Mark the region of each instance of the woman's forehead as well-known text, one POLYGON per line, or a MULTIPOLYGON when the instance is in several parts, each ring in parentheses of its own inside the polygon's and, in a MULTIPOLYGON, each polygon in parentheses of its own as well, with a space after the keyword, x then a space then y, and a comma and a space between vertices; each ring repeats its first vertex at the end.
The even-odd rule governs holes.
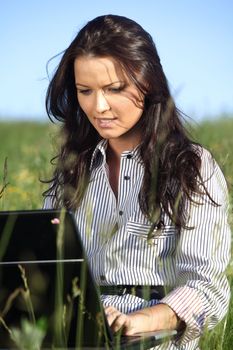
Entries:
POLYGON ((86 81, 90 80, 90 81, 98 79, 101 82, 126 81, 130 80, 129 79, 122 67, 120 63, 112 57, 97 57, 87 55, 89 56, 80 56, 75 59, 74 63, 74 67, 75 77, 76 83, 80 83, 82 81, 86 81))

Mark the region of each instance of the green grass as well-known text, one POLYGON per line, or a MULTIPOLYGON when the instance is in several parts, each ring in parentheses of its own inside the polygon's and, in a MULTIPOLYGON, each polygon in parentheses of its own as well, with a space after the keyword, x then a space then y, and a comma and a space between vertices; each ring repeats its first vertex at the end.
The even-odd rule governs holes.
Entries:
POLYGON ((232 152, 233 148, 233 139, 232 135, 233 131, 233 118, 227 118, 223 119, 219 119, 214 121, 207 121, 203 122, 198 126, 194 130, 194 136, 196 140, 208 148, 214 156, 218 162, 222 169, 227 179, 230 191, 231 197, 232 199, 233 191, 232 193, 233 177, 233 156, 232 152))
MULTIPOLYGON (((48 179, 51 175, 52 168, 49 162, 52 157, 56 154, 55 147, 57 135, 57 127, 51 124, 47 124, 26 122, 0 122, 0 138, 1 142, 0 153, 0 194, 2 188, 6 185, 5 189, 0 199, 0 210, 31 209, 37 209, 41 208, 43 203, 42 192, 47 188, 47 184, 42 184, 39 179, 48 179)), ((192 131, 195 140, 201 143, 210 150, 220 165, 226 177, 229 187, 231 204, 233 201, 233 140, 232 136, 233 128, 233 118, 219 119, 212 121, 206 121, 194 127, 192 131)), ((233 296, 232 298, 228 315, 226 319, 222 322, 211 332, 206 332, 201 341, 201 350, 231 350, 233 341, 233 296)), ((233 271, 231 265, 228 270, 231 285, 233 291, 233 271)), ((231 214, 231 223, 233 223, 231 214)))
POLYGON ((56 128, 54 125, 38 123, 24 122, 18 122, 12 123, 0 122, 0 138, 1 142, 0 153, 0 191, 4 184, 8 184, 0 203, 0 210, 31 209, 37 209, 42 207, 42 193, 48 186, 43 184, 38 179, 48 179, 51 175, 50 158, 55 154, 54 145, 56 138, 56 128))

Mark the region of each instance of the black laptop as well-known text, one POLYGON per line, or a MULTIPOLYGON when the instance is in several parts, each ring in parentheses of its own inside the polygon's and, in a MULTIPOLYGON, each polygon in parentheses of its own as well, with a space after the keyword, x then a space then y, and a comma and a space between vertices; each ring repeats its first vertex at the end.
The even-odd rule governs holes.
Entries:
POLYGON ((16 343, 12 339, 11 332, 15 333, 15 329, 23 332, 25 324, 29 325, 32 331, 39 328, 43 339, 40 349, 148 349, 176 336, 176 331, 164 331, 130 337, 118 335, 113 335, 106 319, 101 301, 98 287, 93 280, 75 222, 74 216, 69 211, 43 210, 34 210, 32 211, 20 211, 0 212, 0 349, 11 349, 16 348, 16 343))

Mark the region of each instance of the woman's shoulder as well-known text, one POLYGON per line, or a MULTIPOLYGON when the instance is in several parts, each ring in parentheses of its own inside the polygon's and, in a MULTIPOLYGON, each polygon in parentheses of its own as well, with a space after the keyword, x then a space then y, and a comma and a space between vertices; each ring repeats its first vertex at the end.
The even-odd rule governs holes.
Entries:
POLYGON ((208 160, 212 159, 213 160, 214 158, 210 150, 207 149, 207 148, 200 144, 196 143, 192 143, 191 146, 193 151, 198 155, 199 155, 202 160, 208 160))
POLYGON ((200 159, 201 164, 200 171, 202 174, 204 173, 208 174, 213 173, 218 165, 213 154, 212 154, 210 150, 199 144, 192 144, 192 149, 194 152, 200 159))
POLYGON ((208 190, 216 201, 220 197, 225 200, 227 199, 228 195, 228 191, 226 179, 220 165, 216 160, 214 156, 211 151, 201 145, 196 145, 192 145, 194 150, 199 156, 201 161, 200 174, 202 178, 204 184, 208 189, 208 190))

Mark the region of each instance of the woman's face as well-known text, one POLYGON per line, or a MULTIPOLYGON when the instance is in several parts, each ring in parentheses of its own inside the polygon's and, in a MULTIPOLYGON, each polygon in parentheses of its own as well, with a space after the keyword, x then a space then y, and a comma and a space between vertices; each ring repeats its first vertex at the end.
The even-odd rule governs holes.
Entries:
POLYGON ((80 106, 89 120, 101 137, 112 141, 117 140, 128 141, 134 146, 140 142, 141 136, 141 130, 136 125, 143 113, 144 97, 133 83, 129 79, 119 64, 110 57, 99 57, 81 56, 76 59, 74 65, 75 82, 77 89, 77 96, 80 106))

